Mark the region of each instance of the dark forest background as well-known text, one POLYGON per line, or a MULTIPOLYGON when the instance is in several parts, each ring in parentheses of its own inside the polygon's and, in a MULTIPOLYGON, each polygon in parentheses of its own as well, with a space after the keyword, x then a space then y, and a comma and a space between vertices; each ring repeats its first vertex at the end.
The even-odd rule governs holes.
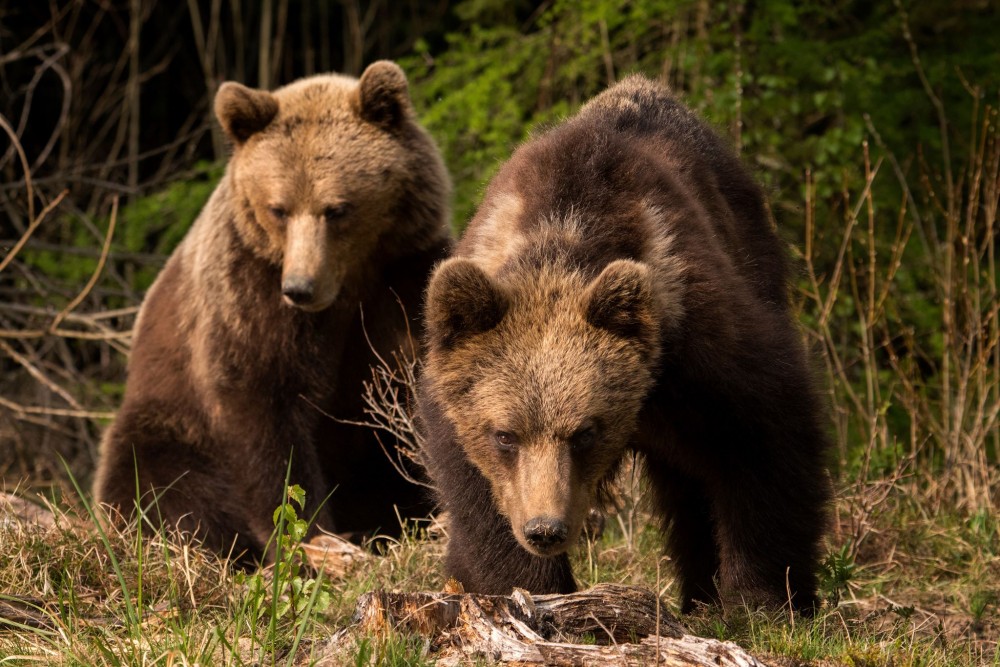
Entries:
POLYGON ((373 59, 391 58, 404 65, 419 115, 442 148, 455 184, 454 227, 460 232, 494 169, 533 130, 557 122, 616 79, 636 70, 665 80, 737 146, 770 193, 775 218, 799 269, 794 297, 829 395, 839 478, 912 482, 929 505, 994 518, 1000 441, 1000 365, 995 258, 1000 155, 996 111, 1000 86, 1000 3, 983 0, 857 0, 712 2, 708 0, 567 1, 213 0, 4 0, 0 7, 0 476, 9 484, 64 488, 67 468, 86 484, 93 468, 99 434, 120 400, 131 325, 141 296, 212 190, 223 169, 227 149, 210 113, 213 94, 224 79, 269 89, 325 70, 358 74, 373 59))

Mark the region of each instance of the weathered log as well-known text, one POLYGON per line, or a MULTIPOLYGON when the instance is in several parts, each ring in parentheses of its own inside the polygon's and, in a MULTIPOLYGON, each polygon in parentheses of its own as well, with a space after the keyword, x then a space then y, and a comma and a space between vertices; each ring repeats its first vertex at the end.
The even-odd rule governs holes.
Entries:
POLYGON ((635 640, 657 633, 658 621, 661 636, 681 637, 685 629, 651 591, 642 588, 603 583, 586 591, 568 595, 532 595, 517 589, 512 596, 494 596, 436 593, 396 593, 380 591, 363 595, 358 602, 354 618, 362 630, 372 632, 389 628, 426 635, 465 626, 457 622, 460 617, 482 617, 490 623, 510 626, 516 630, 523 626, 530 629, 530 633, 544 639, 575 637, 590 633, 617 642, 635 640))
MULTIPOLYGON (((644 667, 656 665, 663 667, 767 667, 734 643, 685 635, 680 638, 665 638, 647 637, 638 644, 621 644, 610 646, 602 646, 544 643, 535 645, 542 659, 536 663, 525 661, 529 664, 538 664, 556 667, 588 667, 592 666, 627 667, 644 667)), ((439 661, 441 667, 460 662, 439 661)))
POLYGON ((636 587, 604 584, 582 592, 566 595, 532 595, 518 589, 510 596, 434 593, 394 593, 381 591, 365 594, 359 599, 352 628, 335 635, 318 664, 336 664, 358 635, 379 635, 389 630, 426 636, 439 666, 465 664, 471 659, 526 665, 599 665, 626 666, 639 665, 737 667, 764 667, 761 663, 734 644, 691 636, 650 590, 636 587), (596 644, 572 643, 586 636, 596 644))

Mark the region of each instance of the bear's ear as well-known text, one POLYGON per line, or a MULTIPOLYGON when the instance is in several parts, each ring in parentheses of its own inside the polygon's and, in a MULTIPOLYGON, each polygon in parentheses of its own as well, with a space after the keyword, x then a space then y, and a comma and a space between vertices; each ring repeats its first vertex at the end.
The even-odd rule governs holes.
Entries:
POLYGON ((267 127, 278 113, 279 107, 276 98, 269 92, 250 88, 235 82, 223 82, 216 95, 214 105, 215 113, 225 134, 238 146, 246 142, 251 136, 267 127))
POLYGON ((369 65, 360 77, 356 102, 358 114, 367 121, 387 129, 395 128, 405 119, 410 107, 407 79, 402 69, 392 61, 380 60, 369 65))
POLYGON ((445 261, 436 269, 429 283, 426 301, 426 316, 431 345, 436 349, 449 349, 466 337, 491 330, 501 322, 508 308, 508 301, 505 295, 489 276, 472 261, 461 258, 453 258, 445 261))
POLYGON ((647 265, 630 260, 615 260, 607 265, 598 277, 588 286, 585 300, 586 306, 586 319, 592 326, 603 329, 623 338, 633 339, 651 350, 658 339, 658 328, 653 305, 654 301, 650 270, 647 265))

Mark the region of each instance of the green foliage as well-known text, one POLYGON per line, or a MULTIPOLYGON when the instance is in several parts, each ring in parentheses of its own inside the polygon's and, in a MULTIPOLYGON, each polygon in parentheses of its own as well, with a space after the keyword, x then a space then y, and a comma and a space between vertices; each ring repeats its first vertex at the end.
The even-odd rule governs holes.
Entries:
POLYGON ((295 505, 303 510, 305 501, 305 492, 300 486, 286 484, 285 500, 276 509, 273 515, 275 530, 270 547, 274 549, 275 561, 270 572, 238 573, 236 582, 245 586, 245 595, 238 614, 250 627, 265 626, 267 631, 261 639, 261 648, 273 658, 289 637, 293 638, 290 653, 294 655, 295 649, 308 629, 313 625, 316 615, 325 611, 331 606, 333 599, 331 588, 320 572, 317 578, 309 576, 303 544, 309 525, 305 519, 299 517, 295 505))
POLYGON ((122 234, 118 239, 122 249, 132 252, 141 252, 168 255, 183 237, 209 198, 221 177, 224 169, 224 164, 201 161, 195 164, 182 178, 173 181, 165 188, 140 198, 122 207, 119 213, 119 223, 122 234))
MULTIPOLYGON (((165 256, 169 254, 183 238, 214 190, 223 173, 224 165, 220 163, 199 162, 182 179, 173 181, 164 189, 137 199, 120 209, 118 223, 120 231, 115 248, 131 253, 142 253, 165 256)), ((158 272, 159 266, 136 266, 132 273, 133 288, 145 292, 158 272)))
MULTIPOLYGON (((941 143, 931 102, 922 90, 902 28, 905 15, 931 83, 951 106, 967 106, 968 96, 950 64, 960 67, 965 77, 991 91, 1000 83, 1000 73, 989 38, 1000 23, 996 8, 949 10, 947 23, 934 12, 951 6, 941 0, 920 4, 908 17, 890 0, 864 4, 837 2, 702 3, 695 0, 645 0, 621 3, 616 0, 558 0, 544 4, 467 0, 453 9, 459 25, 437 49, 420 41, 416 55, 405 61, 421 117, 442 146, 456 182, 456 228, 464 227, 485 183, 514 146, 536 127, 562 118, 614 80, 634 71, 664 78, 694 106, 742 146, 746 155, 764 167, 759 174, 775 190, 777 208, 801 206, 804 171, 813 171, 819 198, 836 201, 844 189, 864 184, 857 166, 860 146, 867 133, 865 114, 890 148, 905 156, 921 145, 937 150, 941 143), (963 44, 958 57, 942 43, 963 44)), ((898 190, 886 186, 878 195, 896 205, 898 190)))
POLYGON ((995 513, 985 508, 981 508, 972 514, 967 523, 970 542, 984 553, 994 555, 1000 555, 1000 517, 995 513))
POLYGON ((998 595, 996 591, 986 589, 982 589, 974 592, 970 597, 969 604, 969 611, 975 624, 981 624, 988 611, 996 606, 998 595))
POLYGON ((484 27, 474 24, 467 35, 451 35, 448 40, 450 48, 441 58, 450 66, 435 68, 431 77, 426 44, 417 44, 418 54, 407 66, 413 78, 420 80, 413 88, 416 103, 424 107, 422 118, 440 144, 455 183, 455 214, 460 228, 470 216, 479 197, 479 190, 509 153, 511 148, 524 138, 530 117, 523 98, 523 83, 539 75, 534 49, 541 44, 535 39, 523 44, 518 33, 510 27, 484 27))
POLYGON ((831 551, 821 565, 820 576, 820 594, 829 601, 832 606, 837 606, 842 596, 849 591, 848 587, 855 575, 856 565, 852 556, 852 550, 850 544, 845 544, 839 550, 831 551))

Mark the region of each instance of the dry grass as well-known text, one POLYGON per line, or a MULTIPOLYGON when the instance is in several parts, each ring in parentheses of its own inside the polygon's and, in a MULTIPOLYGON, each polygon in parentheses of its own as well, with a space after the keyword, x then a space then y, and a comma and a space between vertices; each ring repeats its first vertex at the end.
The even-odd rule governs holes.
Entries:
MULTIPOLYGON (((157 534, 116 533, 102 536, 85 515, 56 509, 53 522, 22 522, 0 503, 0 626, 0 662, 92 665, 308 663, 321 655, 324 640, 349 622, 358 595, 373 589, 416 591, 443 589, 440 567, 444 539, 432 539, 419 527, 401 541, 380 543, 379 554, 335 581, 318 580, 329 600, 299 617, 274 617, 271 594, 274 571, 242 574, 189 543, 157 534), (264 584, 264 596, 253 594, 258 580, 264 584)), ((735 641, 775 664, 816 665, 1000 665, 1000 625, 996 611, 1000 596, 1000 526, 980 519, 947 515, 930 516, 901 489, 888 494, 865 519, 853 515, 864 505, 851 496, 871 494, 870 485, 856 485, 837 502, 838 514, 867 526, 864 539, 846 577, 825 581, 826 607, 812 620, 733 609, 706 609, 685 619, 694 633, 735 641)), ((677 604, 669 562, 660 555, 661 535, 640 507, 610 518, 603 535, 593 542, 583 541, 573 558, 581 586, 607 581, 643 585, 659 592, 671 604, 677 604)), ((431 659, 420 639, 376 636, 351 659, 378 658, 373 664, 417 664, 431 659)), ((831 540, 831 553, 837 553, 839 544, 831 540)), ((276 599, 289 599, 285 590, 276 599)))
POLYGON ((307 661, 314 645, 348 622, 358 595, 377 588, 439 589, 442 583, 435 565, 441 554, 436 542, 416 539, 420 531, 414 527, 403 540, 379 542, 379 556, 334 582, 305 569, 293 555, 259 572, 242 572, 178 536, 152 532, 101 532, 85 511, 55 510, 50 519, 23 521, 17 510, 0 499, 0 544, 5 545, 0 562, 0 663, 34 662, 96 665, 297 663, 307 661), (294 575, 306 590, 316 590, 315 599, 292 586, 294 575), (280 575, 282 566, 295 562, 293 576, 280 575), (293 609, 285 609, 281 603, 292 601, 293 609))

